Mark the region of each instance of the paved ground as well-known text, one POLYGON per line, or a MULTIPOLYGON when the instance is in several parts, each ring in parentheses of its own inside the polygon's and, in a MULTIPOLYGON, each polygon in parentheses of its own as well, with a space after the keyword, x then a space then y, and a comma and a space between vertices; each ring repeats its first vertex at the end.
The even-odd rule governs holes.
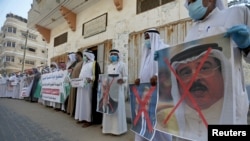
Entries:
MULTIPOLYGON (((45 106, 38 103, 32 103, 22 100, 11 99, 5 98, 0 98, 0 141, 134 141, 134 133, 129 130, 126 134, 119 136, 106 135, 102 134, 101 130, 100 125, 91 126, 87 128, 82 128, 80 124, 76 124, 75 120, 68 115, 60 111, 55 111, 54 109, 45 107, 45 106)), ((130 129, 130 124, 128 124, 128 129, 130 129)))

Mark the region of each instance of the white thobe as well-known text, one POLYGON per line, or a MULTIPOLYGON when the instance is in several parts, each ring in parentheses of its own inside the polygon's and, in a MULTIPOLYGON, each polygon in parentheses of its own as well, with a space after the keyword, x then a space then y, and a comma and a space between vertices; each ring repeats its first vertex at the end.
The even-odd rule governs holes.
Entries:
POLYGON ((13 87, 13 98, 18 99, 20 99, 20 87, 19 78, 18 77, 14 77, 14 81, 15 85, 13 87))
MULTIPOLYGON (((86 82, 83 87, 78 87, 77 90, 76 106, 75 113, 75 119, 81 121, 85 120, 86 121, 91 122, 91 117, 92 115, 91 110, 92 90, 92 83, 88 83, 86 82)), ((93 82, 94 76, 96 74, 93 74, 93 63, 95 62, 90 61, 88 62, 83 64, 81 71, 79 75, 79 78, 81 78, 86 81, 86 78, 90 78, 93 82)))
MULTIPOLYGON (((127 72, 124 63, 120 62, 116 62, 111 64, 108 66, 108 74, 119 74, 119 78, 120 76, 125 82, 126 83, 120 85, 118 89, 119 89, 118 98, 118 106, 116 112, 111 115, 105 114, 103 114, 103 121, 102 123, 103 127, 102 132, 105 133, 109 133, 117 135, 123 134, 123 133, 127 132, 126 112, 125 107, 125 100, 124 89, 124 85, 126 84, 127 76, 127 72)), ((118 82, 113 82, 116 83, 118 82)), ((112 93, 111 91, 110 93, 112 93)))
POLYGON ((9 91, 6 92, 6 96, 11 98, 15 98, 15 90, 14 92, 15 88, 15 85, 12 84, 16 82, 15 81, 16 77, 14 76, 10 76, 12 77, 9 77, 8 85, 8 89, 7 90, 9 91))
POLYGON ((1 81, 0 88, 0 97, 5 97, 6 85, 6 81, 7 83, 6 78, 2 77, 0 80, 1 81))
MULTIPOLYGON (((141 63, 139 75, 140 81, 140 83, 146 83, 150 82, 150 78, 155 75, 157 75, 158 71, 158 64, 155 60, 154 62, 154 55, 155 51, 168 47, 170 45, 165 44, 162 39, 160 39, 159 35, 155 33, 150 33, 149 31, 149 34, 151 42, 151 50, 149 50, 145 47, 143 47, 143 51, 141 63)), ((144 138, 137 134, 135 134, 135 141, 148 141, 148 140, 144 138)))
POLYGON ((20 76, 19 79, 20 83, 19 81, 19 95, 20 99, 23 99, 22 95, 21 97, 23 87, 24 85, 24 76, 20 76))

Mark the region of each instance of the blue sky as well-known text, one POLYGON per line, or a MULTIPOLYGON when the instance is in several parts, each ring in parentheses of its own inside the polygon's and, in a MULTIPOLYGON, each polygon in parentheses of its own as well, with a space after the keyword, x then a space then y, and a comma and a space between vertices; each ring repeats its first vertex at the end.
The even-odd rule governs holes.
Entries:
POLYGON ((31 8, 31 4, 33 3, 33 0, 0 0, 0 27, 2 27, 6 19, 6 14, 11 13, 15 14, 16 15, 20 16, 27 19, 28 18, 27 15, 28 17, 28 12, 31 8))

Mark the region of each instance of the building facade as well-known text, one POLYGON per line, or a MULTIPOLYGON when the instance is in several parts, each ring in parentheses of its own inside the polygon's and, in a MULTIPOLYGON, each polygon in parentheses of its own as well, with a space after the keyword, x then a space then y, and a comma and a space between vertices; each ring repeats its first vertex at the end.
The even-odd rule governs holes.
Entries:
POLYGON ((27 26, 27 19, 20 17, 20 16, 10 13, 6 15, 6 19, 1 29, 0 40, 0 73, 3 74, 15 73, 20 72, 36 67, 47 65, 47 52, 48 54, 46 42, 44 42, 42 36, 36 30, 28 29, 27 26))
POLYGON ((248 4, 249 5, 250 4, 250 0, 233 0, 228 3, 228 7, 229 7, 236 5, 241 5, 248 4))
POLYGON ((85 49, 89 49, 93 50, 100 65, 103 73, 105 73, 105 69, 109 62, 108 59, 108 51, 113 48, 119 49, 121 51, 122 57, 128 68, 129 74, 129 83, 132 83, 138 76, 140 57, 143 41, 143 32, 149 28, 155 28, 159 30, 162 38, 167 44, 172 45, 182 43, 187 31, 193 22, 188 17, 188 13, 184 5, 185 0, 83 0, 58 0, 54 1, 46 0, 33 0, 32 7, 28 13, 28 27, 37 30, 44 38, 48 44, 48 55, 49 61, 62 62, 66 62, 67 60, 66 54, 69 52, 81 51, 85 49))

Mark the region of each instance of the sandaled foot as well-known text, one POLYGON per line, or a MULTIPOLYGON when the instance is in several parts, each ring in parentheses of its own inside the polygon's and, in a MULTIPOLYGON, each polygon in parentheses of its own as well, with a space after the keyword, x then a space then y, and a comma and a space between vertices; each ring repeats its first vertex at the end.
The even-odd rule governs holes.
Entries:
POLYGON ((84 128, 88 127, 92 125, 90 122, 85 122, 87 123, 83 123, 82 127, 84 128))
POLYGON ((85 122, 83 121, 79 121, 79 120, 75 123, 80 124, 85 122))

